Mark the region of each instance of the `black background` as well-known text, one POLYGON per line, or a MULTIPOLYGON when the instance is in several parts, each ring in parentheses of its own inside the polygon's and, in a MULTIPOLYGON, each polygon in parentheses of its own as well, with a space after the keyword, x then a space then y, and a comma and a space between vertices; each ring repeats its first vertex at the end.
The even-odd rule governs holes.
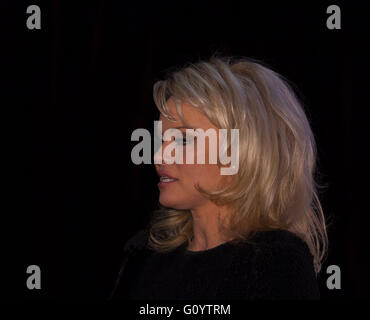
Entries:
MULTIPOLYGON (((216 51, 225 55, 247 56, 261 60, 291 81, 307 112, 317 141, 319 158, 317 179, 321 186, 320 198, 329 223, 329 253, 319 280, 322 297, 326 299, 360 298, 369 297, 367 231, 362 204, 354 201, 353 177, 362 175, 360 161, 367 148, 363 144, 359 150, 354 148, 353 131, 361 124, 353 121, 357 100, 357 81, 363 76, 367 33, 364 5, 337 1, 318 4, 310 2, 223 1, 219 3, 208 1, 166 3, 110 1, 1 1, 1 62, 2 66, 1 121, 3 132, 2 157, 5 161, 4 197, 2 214, 5 246, 2 265, 6 267, 6 287, 1 291, 4 296, 28 298, 105 298, 111 290, 119 268, 123 246, 128 238, 145 225, 158 200, 157 177, 153 165, 134 165, 131 160, 131 149, 136 144, 129 139, 135 128, 145 128, 153 132, 153 121, 159 117, 151 96, 153 83, 161 78, 166 70, 208 57, 216 51), (42 289, 30 291, 26 287, 26 267, 32 264, 40 265, 42 273, 42 289), (331 4, 339 4, 342 14, 342 30, 329 30, 326 26, 326 8, 331 4), (326 289, 326 266, 336 264, 342 270, 342 290, 326 289), (26 26, 26 7, 35 3, 41 7, 41 30, 28 30, 26 26)), ((362 184, 366 203, 366 185, 362 184)))

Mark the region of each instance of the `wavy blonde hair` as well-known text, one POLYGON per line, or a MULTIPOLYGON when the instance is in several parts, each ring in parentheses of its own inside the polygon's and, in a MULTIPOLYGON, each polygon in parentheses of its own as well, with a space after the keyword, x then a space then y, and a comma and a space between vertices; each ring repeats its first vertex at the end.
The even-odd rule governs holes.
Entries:
MULTIPOLYGON (((328 242, 325 219, 317 191, 319 186, 313 177, 316 170, 316 144, 310 125, 302 106, 287 80, 261 63, 245 57, 218 57, 214 54, 209 60, 189 64, 168 74, 165 80, 158 81, 154 84, 153 93, 155 103, 161 113, 168 119, 173 119, 166 102, 172 96, 176 102, 176 107, 181 118, 181 101, 190 103, 208 117, 218 128, 239 129, 239 169, 229 185, 221 190, 207 191, 197 186, 198 191, 218 205, 226 205, 230 210, 228 228, 221 226, 222 234, 236 243, 246 240, 255 232, 264 230, 281 229, 290 231, 306 242, 314 259, 314 266, 317 274, 320 270, 321 264, 327 250, 328 242)), ((153 213, 150 224, 148 247, 160 252, 168 252, 185 243, 189 243, 193 237, 192 213, 188 210, 177 210, 159 205, 159 209, 153 213)))

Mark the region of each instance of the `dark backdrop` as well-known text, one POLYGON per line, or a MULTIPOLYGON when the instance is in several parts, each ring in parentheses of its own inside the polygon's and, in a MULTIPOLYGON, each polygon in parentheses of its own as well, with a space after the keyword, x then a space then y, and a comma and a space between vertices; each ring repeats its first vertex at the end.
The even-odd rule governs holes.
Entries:
POLYGON ((275 3, 263 1, 225 2, 204 1, 175 3, 108 1, 54 1, 3 1, 1 5, 2 65, 1 123, 4 130, 3 157, 6 161, 3 209, 5 258, 7 288, 1 292, 7 296, 30 298, 81 297, 106 297, 113 285, 118 270, 125 241, 148 222, 150 212, 156 207, 158 195, 156 174, 153 165, 136 166, 131 162, 130 153, 135 143, 129 139, 134 128, 146 128, 153 132, 153 122, 158 116, 152 97, 152 85, 170 68, 208 57, 216 51, 225 55, 240 55, 260 59, 290 80, 306 108, 318 143, 320 198, 329 221, 330 250, 319 280, 322 297, 326 299, 366 297, 369 293, 366 228, 352 198, 352 170, 356 166, 352 154, 352 116, 354 108, 353 84, 359 73, 358 62, 367 57, 363 51, 363 20, 356 17, 365 7, 336 1, 342 11, 342 30, 326 29, 326 7, 332 3, 275 3), (42 291, 26 289, 26 266, 38 264, 42 271, 42 291), (342 290, 326 289, 326 266, 336 264, 342 270, 342 290), (26 7, 37 3, 41 9, 42 30, 27 30, 26 25, 26 7))

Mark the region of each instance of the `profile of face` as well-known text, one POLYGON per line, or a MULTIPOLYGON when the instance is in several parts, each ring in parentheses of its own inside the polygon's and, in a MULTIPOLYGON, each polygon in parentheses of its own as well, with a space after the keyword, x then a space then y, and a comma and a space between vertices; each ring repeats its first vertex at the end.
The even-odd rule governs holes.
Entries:
MULTIPOLYGON (((183 142, 180 147, 183 148, 183 162, 170 164, 164 160, 160 163, 155 165, 157 172, 161 178, 158 184, 160 191, 160 195, 159 202, 164 206, 176 209, 185 209, 190 210, 200 208, 206 205, 211 201, 204 197, 195 187, 197 184, 206 190, 217 190, 227 185, 233 177, 229 175, 221 175, 220 168, 220 164, 210 162, 210 148, 217 148, 219 140, 218 129, 206 116, 190 104, 185 102, 182 105, 182 113, 186 126, 178 115, 174 100, 171 97, 167 102, 168 107, 172 115, 176 121, 167 120, 161 113, 159 121, 162 121, 162 129, 163 133, 168 129, 176 128, 181 131, 183 138, 183 142), (197 137, 190 141, 186 141, 186 128, 207 130, 211 128, 217 132, 217 145, 210 144, 208 138, 205 139, 205 164, 197 163, 197 149, 196 142, 197 137), (194 143, 194 163, 185 163, 186 147, 186 143, 194 143)), ((166 147, 172 141, 162 141, 162 148, 158 150, 154 156, 155 158, 161 155, 161 159, 166 159, 164 153, 166 147)), ((174 152, 170 154, 174 157, 174 152)), ((217 150, 213 150, 218 154, 217 150)))

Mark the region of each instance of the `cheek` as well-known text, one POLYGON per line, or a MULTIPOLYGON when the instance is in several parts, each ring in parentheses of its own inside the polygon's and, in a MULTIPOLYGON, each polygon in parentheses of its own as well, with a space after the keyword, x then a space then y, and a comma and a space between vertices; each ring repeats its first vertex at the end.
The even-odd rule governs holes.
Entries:
POLYGON ((219 139, 217 135, 217 139, 211 141, 207 138, 204 146, 204 150, 198 150, 197 145, 197 141, 194 139, 193 152, 188 153, 190 158, 194 159, 195 164, 186 164, 186 160, 185 156, 186 152, 186 147, 184 153, 184 164, 178 166, 180 169, 184 178, 184 185, 186 185, 187 189, 190 188, 194 189, 194 184, 198 183, 202 187, 209 190, 215 190, 224 187, 227 183, 225 176, 221 175, 220 167, 216 164, 218 161, 218 147, 219 139), (205 164, 196 164, 198 156, 205 160, 205 164))
POLYGON ((187 188, 193 188, 194 190, 194 186, 197 182, 201 187, 208 188, 206 189, 217 187, 220 183, 222 177, 220 174, 220 169, 217 165, 203 164, 205 165, 193 164, 187 165, 181 165, 181 175, 185 184, 187 188))
POLYGON ((208 164, 213 165, 217 164, 218 160, 218 136, 217 139, 205 139, 204 144, 199 140, 199 142, 195 137, 192 143, 183 148, 182 152, 183 156, 183 164, 189 163, 190 164, 208 164))

